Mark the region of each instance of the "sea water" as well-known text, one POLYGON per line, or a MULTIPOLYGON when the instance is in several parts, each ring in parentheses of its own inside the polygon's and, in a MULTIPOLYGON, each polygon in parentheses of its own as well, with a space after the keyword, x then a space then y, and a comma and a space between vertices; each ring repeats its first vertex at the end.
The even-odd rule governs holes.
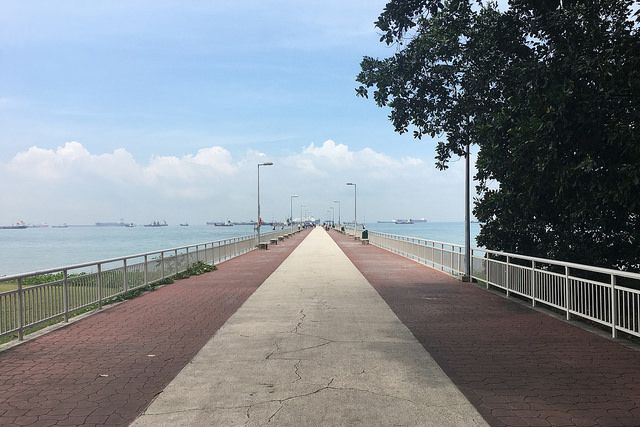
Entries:
MULTIPOLYGON (((87 226, 60 228, 32 228, 13 230, 0 230, 0 276, 33 271, 153 251, 215 241, 235 237, 254 235, 253 225, 242 226, 220 227, 204 225, 176 226, 169 225, 161 227, 147 227, 139 226, 133 227, 107 226, 103 227, 87 226)), ((263 232, 270 231, 272 227, 262 226, 263 232)))
MULTIPOLYGON (((411 224, 379 223, 367 223, 366 226, 369 230, 411 237, 418 237, 435 241, 464 245, 464 222, 418 222, 411 224)), ((471 246, 476 248, 476 238, 480 231, 480 224, 476 223, 471 223, 470 233, 471 237, 471 246)))
MULTIPOLYGON (((13 230, 0 230, 0 276, 28 272, 99 260, 201 243, 207 243, 227 238, 253 235, 254 231, 251 225, 243 226, 221 227, 202 225, 191 225, 186 227, 169 225, 165 227, 97 227, 93 226, 60 228, 32 228, 13 230)), ((460 222, 436 223, 428 222, 402 225, 375 223, 366 224, 368 229, 400 235, 427 238, 433 240, 464 244, 464 223, 460 222)), ((479 231, 479 224, 471 224, 472 246, 479 231)), ((272 227, 262 226, 263 232, 270 231, 272 227)))

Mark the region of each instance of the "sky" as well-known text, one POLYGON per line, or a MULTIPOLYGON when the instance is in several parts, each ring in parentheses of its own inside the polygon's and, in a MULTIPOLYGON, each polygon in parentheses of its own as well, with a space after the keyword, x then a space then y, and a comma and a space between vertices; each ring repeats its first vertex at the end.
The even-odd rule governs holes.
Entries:
POLYGON ((247 220, 256 217, 257 162, 274 162, 274 166, 261 168, 261 200, 263 220, 288 218, 292 193, 301 196, 294 201, 294 217, 298 217, 301 203, 312 216, 326 218, 334 200, 341 200, 342 220, 353 218, 354 191, 345 182, 358 184, 358 221, 412 217, 440 221, 463 220, 464 161, 453 162, 447 172, 434 169, 434 142, 396 134, 388 118, 389 111, 354 95, 362 56, 388 57, 394 50, 381 43, 374 22, 387 2, 379 0, 234 0, 46 1, 2 0, 0 19, 0 225, 18 222, 82 224, 123 219, 140 224, 156 220, 198 223, 211 220, 247 220))

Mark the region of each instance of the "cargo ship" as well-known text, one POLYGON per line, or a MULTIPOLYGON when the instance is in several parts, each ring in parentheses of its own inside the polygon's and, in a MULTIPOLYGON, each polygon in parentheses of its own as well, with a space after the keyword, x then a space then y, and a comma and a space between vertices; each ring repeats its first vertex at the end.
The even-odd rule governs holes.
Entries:
POLYGON ((20 221, 17 223, 12 225, 0 226, 0 229, 25 229, 29 227, 22 221, 20 221))
POLYGON ((158 221, 153 221, 153 222, 149 224, 145 224, 144 227, 161 227, 168 226, 167 222, 165 221, 162 222, 158 221))

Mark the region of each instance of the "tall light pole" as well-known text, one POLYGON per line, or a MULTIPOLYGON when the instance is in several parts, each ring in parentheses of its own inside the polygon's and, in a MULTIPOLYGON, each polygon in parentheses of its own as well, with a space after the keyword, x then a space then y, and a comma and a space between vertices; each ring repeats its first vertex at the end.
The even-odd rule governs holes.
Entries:
POLYGON ((354 183, 349 182, 345 184, 348 186, 354 186, 354 237, 356 236, 357 232, 357 185, 354 183))
POLYGON ((332 214, 332 227, 335 227, 335 207, 331 206, 328 208, 331 210, 332 214))
POLYGON ((260 163, 257 165, 258 167, 257 182, 258 191, 257 198, 257 208, 258 212, 257 227, 257 243, 259 246, 260 242, 260 229, 261 225, 260 204, 260 167, 263 166, 271 166, 274 164, 271 162, 263 162, 265 163, 260 163))
POLYGON ((333 202, 338 204, 339 222, 339 228, 341 225, 341 202, 338 200, 334 200, 333 202))
POLYGON ((465 164, 465 280, 471 281, 471 250, 470 227, 470 147, 468 143, 466 147, 465 164))
POLYGON ((298 195, 291 195, 290 198, 290 223, 292 233, 293 231, 293 222, 292 211, 292 207, 293 199, 299 197, 298 195))

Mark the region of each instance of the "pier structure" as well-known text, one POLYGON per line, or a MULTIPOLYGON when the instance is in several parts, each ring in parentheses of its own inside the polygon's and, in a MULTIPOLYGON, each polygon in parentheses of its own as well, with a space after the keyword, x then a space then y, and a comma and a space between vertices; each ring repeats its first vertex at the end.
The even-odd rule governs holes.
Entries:
POLYGON ((220 264, 218 271, 180 281, 0 352, 0 425, 90 425, 351 426, 587 426, 640 425, 640 350, 539 311, 520 302, 507 299, 390 252, 319 227, 295 235, 263 251, 252 251, 220 264))

